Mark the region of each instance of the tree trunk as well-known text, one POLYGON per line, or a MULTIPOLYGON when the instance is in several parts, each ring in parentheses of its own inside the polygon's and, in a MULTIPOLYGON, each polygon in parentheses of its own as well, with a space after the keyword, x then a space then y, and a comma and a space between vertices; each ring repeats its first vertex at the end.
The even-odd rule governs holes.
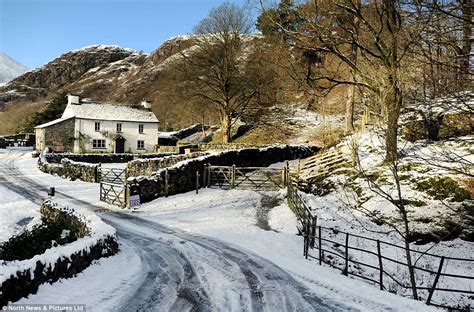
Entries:
POLYGON ((354 104, 355 90, 355 86, 350 84, 347 88, 346 95, 345 100, 346 98, 345 111, 345 129, 346 133, 349 133, 354 131, 354 104))
POLYGON ((407 214, 405 208, 403 208, 402 213, 403 220, 405 229, 405 239, 404 237, 405 245, 405 250, 407 261, 408 270, 409 270, 410 281, 412 288, 412 293, 414 300, 418 300, 417 290, 416 285, 416 281, 414 268, 412 262, 410 247, 410 241, 409 243, 410 235, 407 214))
POLYGON ((221 118, 221 122, 222 138, 222 143, 225 144, 229 143, 231 140, 231 118, 228 114, 224 114, 221 118))
POLYGON ((461 69, 464 74, 462 75, 464 79, 468 79, 471 71, 470 66, 470 55, 472 47, 472 28, 473 6, 474 0, 461 0, 462 6, 463 30, 462 48, 461 65, 461 69))
MULTIPOLYGON (((345 129, 346 133, 354 132, 354 109, 355 95, 356 89, 354 85, 349 85, 347 91, 346 95, 345 114, 345 129)), ((360 25, 360 21, 358 16, 353 15, 353 33, 352 31, 353 40, 356 41, 358 37, 360 25)), ((357 60, 358 48, 354 43, 351 47, 351 51, 350 58, 353 63, 357 65, 357 60)), ((355 72, 351 68, 350 72, 352 80, 357 81, 355 72)), ((355 0, 353 5, 360 9, 361 4, 361 0, 355 0)))
POLYGON ((398 121, 403 100, 401 91, 397 84, 393 82, 392 88, 387 95, 385 100, 385 104, 387 115, 386 136, 385 134, 386 146, 386 154, 385 161, 396 161, 398 158, 398 150, 397 146, 398 130, 398 121))

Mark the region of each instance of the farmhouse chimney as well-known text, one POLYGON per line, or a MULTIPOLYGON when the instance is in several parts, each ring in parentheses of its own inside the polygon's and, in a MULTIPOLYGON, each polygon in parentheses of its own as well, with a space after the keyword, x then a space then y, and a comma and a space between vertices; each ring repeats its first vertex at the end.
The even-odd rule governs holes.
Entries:
POLYGON ((146 109, 151 110, 152 105, 151 101, 145 100, 144 99, 141 103, 142 106, 146 109))
POLYGON ((80 99, 79 95, 73 94, 72 95, 71 93, 67 95, 68 99, 68 105, 72 105, 70 104, 76 105, 80 105, 80 99))

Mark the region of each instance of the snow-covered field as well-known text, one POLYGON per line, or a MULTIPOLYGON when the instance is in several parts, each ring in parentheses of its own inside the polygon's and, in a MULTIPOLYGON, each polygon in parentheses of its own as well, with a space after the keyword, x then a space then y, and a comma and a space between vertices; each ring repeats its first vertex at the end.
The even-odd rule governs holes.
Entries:
MULTIPOLYGON (((284 201, 284 193, 258 193, 253 191, 204 189, 197 196, 194 192, 158 199, 128 213, 182 232, 212 237, 268 259, 306 285, 318 297, 324 301, 344 303, 341 310, 382 311, 386 310, 401 311, 431 311, 435 309, 422 303, 381 291, 375 287, 360 281, 347 278, 327 267, 317 265, 315 261, 305 260, 302 255, 302 238, 296 235, 296 220, 284 201)), ((137 250, 127 242, 121 244, 121 250, 118 255, 108 259, 102 259, 73 279, 63 280, 52 285, 42 285, 37 294, 21 301, 23 303, 44 303, 54 301, 54 303, 85 303, 95 311, 113 310, 114 304, 118 304, 143 278, 142 264, 136 254, 137 250)), ((117 209, 99 201, 98 196, 99 192, 97 184, 66 180, 45 174, 36 168, 35 160, 27 153, 23 155, 17 153, 8 155, 0 155, 14 160, 14 165, 22 175, 46 187, 55 186, 57 191, 57 197, 67 202, 72 196, 98 208, 117 209)), ((204 277, 212 280, 212 284, 217 285, 224 283, 214 275, 204 277)), ((186 253, 187 243, 179 246, 186 253)), ((196 268, 202 268, 203 264, 195 263, 196 268)), ((101 214, 107 220, 107 212, 101 214)))

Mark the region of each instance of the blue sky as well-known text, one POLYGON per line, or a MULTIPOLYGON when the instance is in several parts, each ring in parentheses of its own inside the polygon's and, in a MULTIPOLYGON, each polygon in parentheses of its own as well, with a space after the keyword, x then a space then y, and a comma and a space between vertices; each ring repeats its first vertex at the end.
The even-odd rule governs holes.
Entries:
MULTIPOLYGON (((50 61, 61 54, 70 50, 93 44, 113 44, 149 53, 171 36, 191 33, 194 25, 206 16, 210 9, 224 2, 224 0, 0 0, 0 50, 21 63, 31 68, 40 66, 50 61)), ((233 3, 242 4, 246 0, 234 0, 233 3)))

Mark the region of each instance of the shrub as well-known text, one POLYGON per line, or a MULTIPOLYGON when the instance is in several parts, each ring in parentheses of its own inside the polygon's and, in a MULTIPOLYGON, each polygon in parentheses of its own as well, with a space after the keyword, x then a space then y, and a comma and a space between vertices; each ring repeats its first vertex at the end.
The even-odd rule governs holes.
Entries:
POLYGON ((27 229, 22 233, 16 236, 11 237, 8 241, 0 244, 0 259, 5 261, 24 260, 32 258, 36 255, 44 253, 48 249, 55 246, 67 244, 77 240, 79 238, 89 234, 89 230, 85 224, 70 211, 66 211, 51 207, 50 203, 47 202, 42 205, 40 212, 42 213, 41 224, 34 225, 31 229, 27 229))
POLYGON ((463 188, 454 180, 448 177, 441 177, 431 177, 430 178, 415 182, 417 190, 425 192, 432 197, 437 200, 442 200, 450 198, 450 200, 456 202, 460 202, 471 199, 470 192, 463 188))

